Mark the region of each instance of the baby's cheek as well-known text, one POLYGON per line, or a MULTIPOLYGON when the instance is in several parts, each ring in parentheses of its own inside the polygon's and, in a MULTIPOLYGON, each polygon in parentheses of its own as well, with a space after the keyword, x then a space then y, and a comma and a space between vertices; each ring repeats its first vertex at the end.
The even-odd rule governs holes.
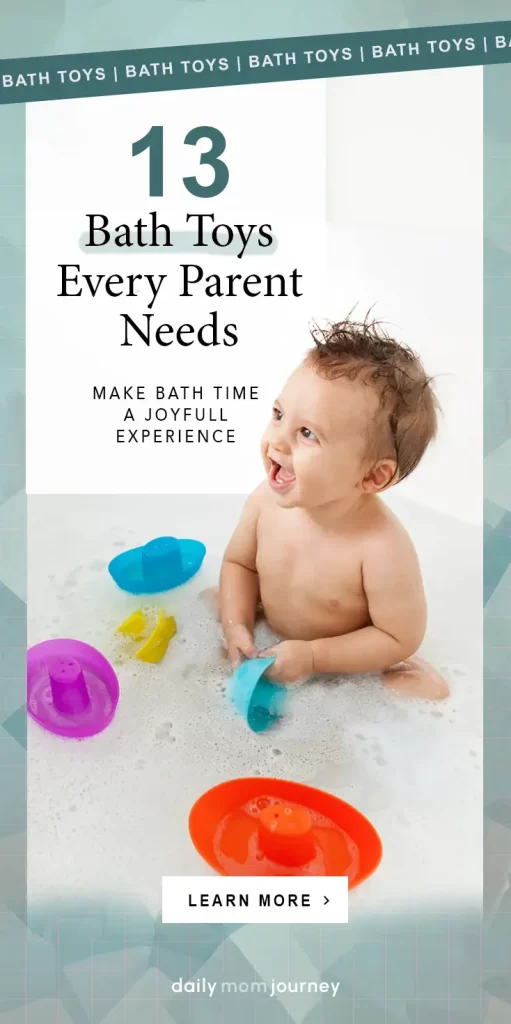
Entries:
POLYGON ((293 454, 293 468, 296 479, 303 485, 307 484, 314 479, 314 474, 313 469, 306 455, 300 451, 293 454))
POLYGON ((266 430, 261 439, 260 444, 260 452, 262 457, 265 458, 267 455, 268 447, 269 445, 268 430, 266 430))
POLYGON ((309 449, 300 451, 294 460, 295 473, 312 484, 319 483, 328 476, 328 470, 327 461, 321 452, 311 448, 309 449))

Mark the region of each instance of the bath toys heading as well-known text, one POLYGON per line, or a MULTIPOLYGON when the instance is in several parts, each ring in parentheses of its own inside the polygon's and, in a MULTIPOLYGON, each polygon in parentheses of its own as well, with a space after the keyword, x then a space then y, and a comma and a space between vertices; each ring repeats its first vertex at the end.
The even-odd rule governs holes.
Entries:
POLYGON ((108 570, 117 585, 123 590, 135 595, 161 593, 180 586, 189 580, 199 571, 206 553, 206 548, 200 541, 189 539, 178 539, 174 537, 160 537, 149 542, 143 546, 131 549, 116 556, 109 564, 108 570))

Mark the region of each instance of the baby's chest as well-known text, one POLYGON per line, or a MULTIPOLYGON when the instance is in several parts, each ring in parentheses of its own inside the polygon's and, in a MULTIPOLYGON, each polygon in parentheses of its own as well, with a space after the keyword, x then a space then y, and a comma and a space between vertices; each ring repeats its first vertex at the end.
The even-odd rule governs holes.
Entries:
POLYGON ((346 596, 347 592, 358 593, 362 592, 361 563, 353 547, 339 540, 321 539, 290 529, 286 531, 275 527, 261 532, 258 544, 257 569, 262 587, 269 585, 287 590, 291 597, 293 593, 306 593, 319 599, 326 599, 346 596))

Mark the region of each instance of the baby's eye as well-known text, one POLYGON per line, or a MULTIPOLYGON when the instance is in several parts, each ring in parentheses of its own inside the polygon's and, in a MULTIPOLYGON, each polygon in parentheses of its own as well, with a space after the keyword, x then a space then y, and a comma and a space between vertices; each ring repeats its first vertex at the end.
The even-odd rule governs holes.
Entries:
POLYGON ((282 419, 282 413, 278 408, 274 407, 272 413, 273 419, 279 421, 282 419))
POLYGON ((309 440, 317 441, 318 439, 314 433, 308 428, 304 427, 300 428, 301 435, 306 439, 309 440))

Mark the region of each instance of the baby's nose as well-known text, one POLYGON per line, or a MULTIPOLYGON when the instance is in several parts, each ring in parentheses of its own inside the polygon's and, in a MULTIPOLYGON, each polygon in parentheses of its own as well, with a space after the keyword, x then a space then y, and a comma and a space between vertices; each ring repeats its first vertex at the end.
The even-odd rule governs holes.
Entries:
POLYGON ((271 446, 272 446, 275 452, 282 452, 284 455, 289 454, 290 450, 289 442, 285 436, 281 436, 279 437, 275 437, 271 446))
POLYGON ((273 419, 268 426, 266 433, 266 439, 269 446, 277 452, 289 453, 291 449, 290 446, 290 439, 287 428, 287 424, 281 420, 273 419))
POLYGON ((279 452, 290 452, 289 442, 285 429, 281 428, 279 429, 280 424, 276 424, 277 428, 272 439, 272 447, 279 452))

